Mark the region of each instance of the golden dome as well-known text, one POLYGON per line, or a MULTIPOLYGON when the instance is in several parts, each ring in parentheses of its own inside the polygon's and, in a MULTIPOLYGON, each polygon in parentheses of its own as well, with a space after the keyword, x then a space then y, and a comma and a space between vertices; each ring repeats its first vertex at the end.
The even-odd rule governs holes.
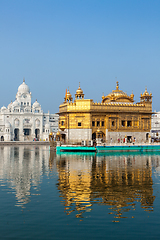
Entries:
POLYGON ((83 91, 80 86, 80 82, 79 84, 79 87, 76 92, 76 94, 83 94, 83 91))
POLYGON ((71 102, 73 98, 72 97, 71 93, 69 91, 69 86, 68 88, 68 92, 66 88, 66 90, 65 99, 64 97, 64 102, 71 102))
POLYGON ((69 93, 69 88, 66 96, 68 100, 69 99, 73 97, 72 96, 70 92, 69 93))
POLYGON ((58 131, 56 135, 59 136, 61 135, 59 131, 58 131))
POLYGON ((76 92, 75 97, 77 99, 83 99, 84 97, 83 91, 80 86, 80 82, 79 84, 79 87, 76 92))
POLYGON ((144 102, 148 101, 152 101, 152 93, 149 94, 148 90, 147 92, 147 88, 145 88, 145 91, 142 95, 142 92, 140 97, 141 101, 146 101, 144 102))
POLYGON ((133 99, 134 95, 132 92, 131 96, 128 96, 126 93, 119 89, 119 84, 117 81, 116 90, 111 90, 113 91, 106 96, 102 96, 102 103, 107 102, 133 102, 133 99))
POLYGON ((145 91, 142 96, 149 96, 149 94, 147 90, 147 86, 145 89, 145 91))

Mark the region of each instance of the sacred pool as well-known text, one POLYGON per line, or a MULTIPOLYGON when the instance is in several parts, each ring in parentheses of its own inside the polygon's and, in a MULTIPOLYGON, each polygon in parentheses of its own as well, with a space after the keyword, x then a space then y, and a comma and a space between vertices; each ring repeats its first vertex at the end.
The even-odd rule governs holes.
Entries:
POLYGON ((57 154, 47 146, 20 146, 0 146, 0 210, 1 214, 0 221, 0 239, 60 239, 138 239, 142 238, 147 239, 158 239, 160 235, 160 230, 159 226, 160 218, 160 153, 120 153, 101 154, 91 153, 63 153, 57 154))

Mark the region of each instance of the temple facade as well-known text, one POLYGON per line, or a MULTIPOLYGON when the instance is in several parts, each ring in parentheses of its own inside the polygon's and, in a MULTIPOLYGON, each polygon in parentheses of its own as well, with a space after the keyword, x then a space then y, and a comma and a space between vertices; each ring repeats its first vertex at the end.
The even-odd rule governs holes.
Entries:
POLYGON ((4 106, 0 108, 0 141, 29 141, 38 140, 45 141, 49 140, 49 135, 52 130, 53 135, 57 133, 58 129, 58 115, 56 114, 44 113, 40 105, 37 100, 32 104, 31 99, 32 99, 32 95, 28 86, 23 79, 23 83, 18 87, 18 90, 16 96, 15 101, 10 103, 7 107, 4 106))
POLYGON ((64 101, 59 107, 59 126, 60 132, 58 132, 59 137, 62 141, 71 142, 77 142, 101 139, 102 142, 123 142, 126 137, 128 141, 132 141, 143 142, 148 141, 149 134, 151 129, 152 101, 152 94, 145 89, 144 93, 140 95, 140 101, 136 103, 134 101, 134 94, 128 95, 126 93, 119 89, 119 84, 117 81, 116 89, 112 91, 112 92, 105 96, 103 94, 101 103, 96 103, 91 99, 85 99, 83 91, 80 86, 77 90, 75 96, 74 101, 68 89, 65 95, 64 101))

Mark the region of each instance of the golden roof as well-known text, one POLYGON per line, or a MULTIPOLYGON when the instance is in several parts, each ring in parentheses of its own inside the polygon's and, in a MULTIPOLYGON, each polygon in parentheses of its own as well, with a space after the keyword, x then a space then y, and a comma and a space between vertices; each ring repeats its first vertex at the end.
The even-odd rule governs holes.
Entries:
POLYGON ((116 90, 111 90, 113 91, 106 96, 102 96, 102 103, 107 102, 133 102, 134 95, 132 92, 131 96, 128 96, 127 93, 126 93, 119 89, 119 84, 117 81, 116 90))

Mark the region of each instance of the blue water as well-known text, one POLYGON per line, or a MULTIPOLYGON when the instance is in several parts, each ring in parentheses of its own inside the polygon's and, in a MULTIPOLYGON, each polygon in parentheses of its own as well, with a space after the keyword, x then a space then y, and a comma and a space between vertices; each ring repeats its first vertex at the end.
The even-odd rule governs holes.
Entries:
POLYGON ((25 146, 13 147, 5 146, 0 148, 0 239, 89 239, 160 239, 160 154, 107 154, 63 154, 57 155, 46 146, 34 147, 25 146))

